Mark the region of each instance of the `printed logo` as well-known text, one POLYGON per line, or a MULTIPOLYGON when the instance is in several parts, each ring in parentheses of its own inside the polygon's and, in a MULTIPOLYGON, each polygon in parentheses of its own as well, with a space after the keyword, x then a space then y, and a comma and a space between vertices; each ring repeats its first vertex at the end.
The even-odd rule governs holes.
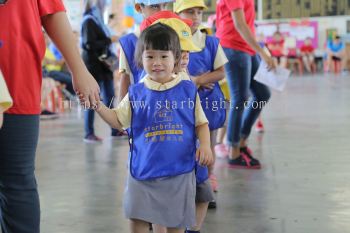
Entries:
POLYGON ((187 31, 183 30, 182 33, 183 36, 185 37, 189 37, 189 33, 187 31))

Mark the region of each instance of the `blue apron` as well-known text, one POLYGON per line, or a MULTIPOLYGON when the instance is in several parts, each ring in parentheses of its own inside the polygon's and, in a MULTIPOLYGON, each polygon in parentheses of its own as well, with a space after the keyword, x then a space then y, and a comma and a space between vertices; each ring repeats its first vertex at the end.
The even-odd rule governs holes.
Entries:
POLYGON ((138 83, 143 76, 143 69, 138 68, 135 63, 134 56, 136 46, 138 39, 134 33, 130 33, 126 35, 121 37, 119 40, 121 46, 124 52, 133 76, 133 82, 134 84, 138 83))
MULTIPOLYGON (((224 107, 219 107, 225 98, 217 81, 215 86, 212 90, 204 89, 200 89, 198 92, 203 110, 208 120, 209 124, 209 129, 214 130, 222 127, 225 121, 226 115, 226 111, 224 107), (216 101, 218 108, 216 112, 212 110, 216 101)), ((217 38, 210 36, 206 36, 206 43, 205 47, 202 51, 190 53, 189 61, 188 70, 191 76, 198 76, 204 73, 215 71, 213 66, 219 44, 219 40, 217 38)), ((206 166, 202 166, 196 163, 196 181, 198 184, 202 183, 208 179, 208 169, 206 166)))
MULTIPOLYGON (((216 82, 214 87, 212 90, 206 89, 200 89, 198 92, 201 102, 202 107, 209 122, 209 129, 214 130, 222 127, 225 121, 226 117, 226 111, 224 103, 223 105, 225 99, 218 82, 216 82)), ((213 65, 215 60, 216 55, 219 44, 219 40, 217 38, 210 36, 206 36, 206 46, 202 51, 198 52, 191 52, 189 58, 189 62, 188 69, 191 76, 198 76, 204 73, 214 71, 213 65)))
POLYGON ((195 166, 196 139, 195 130, 195 105, 197 89, 191 81, 183 80, 177 85, 167 90, 161 91, 150 90, 142 83, 135 84, 129 87, 129 98, 132 111, 131 124, 129 135, 131 139, 130 146, 130 158, 129 163, 130 173, 136 180, 146 180, 164 177, 174 176, 191 172, 195 166), (184 101, 191 103, 182 105, 184 101))

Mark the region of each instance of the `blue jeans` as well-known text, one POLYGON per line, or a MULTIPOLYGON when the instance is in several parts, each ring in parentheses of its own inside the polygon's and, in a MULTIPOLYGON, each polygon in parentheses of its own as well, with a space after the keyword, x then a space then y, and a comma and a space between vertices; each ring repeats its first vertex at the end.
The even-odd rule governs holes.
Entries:
POLYGON ((39 115, 26 115, 4 114, 4 124, 0 132, 0 219, 1 229, 3 233, 40 233, 40 210, 39 199, 36 180, 34 172, 35 168, 35 156, 38 139, 39 129, 39 115))
MULTIPOLYGON (((103 100, 103 102, 107 107, 112 108, 113 108, 114 93, 114 88, 113 79, 105 79, 107 80, 99 81, 98 83, 100 87, 103 100)), ((95 111, 93 110, 85 110, 84 115, 84 119, 85 137, 94 134, 94 125, 93 127, 94 121, 94 117, 95 111)), ((119 132, 115 129, 111 129, 112 131, 111 135, 114 136, 119 132)))
POLYGON ((227 48, 223 48, 227 58, 228 58, 229 62, 225 64, 226 77, 228 82, 231 98, 230 109, 227 133, 228 143, 234 147, 239 146, 240 138, 248 138, 252 127, 257 119, 263 107, 267 102, 271 95, 269 88, 253 79, 258 69, 260 62, 260 57, 257 55, 252 56, 244 52, 227 48))

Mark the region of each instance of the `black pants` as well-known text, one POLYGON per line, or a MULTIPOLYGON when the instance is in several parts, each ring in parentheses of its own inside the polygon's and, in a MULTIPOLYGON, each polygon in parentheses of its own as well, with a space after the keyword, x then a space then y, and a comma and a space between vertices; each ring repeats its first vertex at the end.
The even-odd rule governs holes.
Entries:
POLYGON ((39 200, 36 181, 34 173, 35 165, 35 156, 38 139, 39 127, 39 115, 20 115, 4 114, 4 126, 0 131, 0 218, 1 228, 3 233, 40 233, 40 211, 39 200))

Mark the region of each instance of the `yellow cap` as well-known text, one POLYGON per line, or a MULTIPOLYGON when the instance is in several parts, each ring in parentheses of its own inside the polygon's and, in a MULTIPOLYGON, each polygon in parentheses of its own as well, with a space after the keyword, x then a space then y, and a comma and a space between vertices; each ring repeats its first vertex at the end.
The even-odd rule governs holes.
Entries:
POLYGON ((175 30, 175 31, 178 35, 179 36, 181 49, 184 51, 188 51, 193 52, 200 51, 200 49, 196 46, 195 45, 192 40, 192 36, 190 27, 184 22, 182 20, 175 18, 163 18, 154 22, 153 24, 158 23, 160 23, 168 26, 175 30))
POLYGON ((205 9, 207 9, 207 7, 204 2, 203 0, 176 0, 173 5, 175 14, 176 13, 179 13, 183 11, 184 10, 191 8, 197 7, 201 7, 205 9))

